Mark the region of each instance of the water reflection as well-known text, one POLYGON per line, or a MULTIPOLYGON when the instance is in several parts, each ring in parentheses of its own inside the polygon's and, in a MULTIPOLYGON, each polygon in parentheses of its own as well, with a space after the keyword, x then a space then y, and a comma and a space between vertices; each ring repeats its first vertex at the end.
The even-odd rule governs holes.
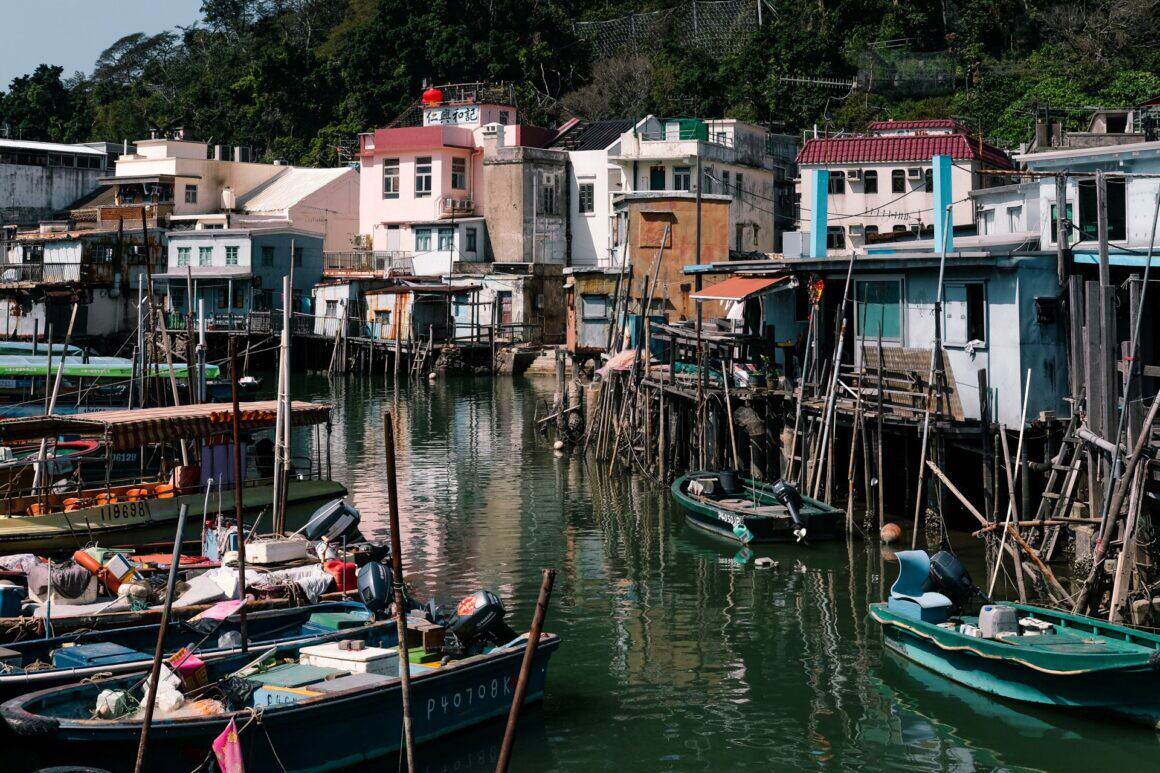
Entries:
MULTIPOLYGON (((866 603, 881 599, 895 572, 877 546, 858 542, 737 548, 687 527, 665 491, 637 479, 612 478, 591 459, 557 455, 532 432, 536 405, 551 396, 550 380, 452 380, 392 390, 379 379, 335 381, 303 380, 297 393, 336 403, 331 445, 334 476, 347 485, 371 532, 385 536, 386 507, 381 412, 396 411, 404 543, 409 576, 421 594, 450 600, 484 586, 500 592, 517 626, 528 624, 543 565, 559 569, 548 627, 565 638, 550 670, 548 700, 521 731, 513 767, 519 770, 695 770, 788 769, 1057 770, 1160 760, 1156 737, 1146 731, 1000 704, 884 653, 879 630, 866 618, 866 603), (773 557, 778 568, 758 568, 754 558, 773 557)), ((461 741, 422 752, 431 770, 485 770, 495 765, 488 751, 503 731, 499 724, 474 732, 483 756, 461 741)))

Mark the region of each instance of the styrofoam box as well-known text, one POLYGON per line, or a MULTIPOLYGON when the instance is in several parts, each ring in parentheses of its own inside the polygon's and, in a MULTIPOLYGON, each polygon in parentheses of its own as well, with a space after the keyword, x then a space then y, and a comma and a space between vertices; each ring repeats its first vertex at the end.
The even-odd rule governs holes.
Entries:
POLYGON ((386 648, 368 647, 361 650, 340 650, 338 641, 300 648, 299 663, 345 670, 354 673, 364 673, 396 676, 398 672, 397 652, 386 648))
POLYGON ((305 540, 295 539, 287 539, 283 540, 270 540, 247 544, 246 549, 248 562, 255 564, 272 564, 304 558, 308 555, 309 544, 305 540))

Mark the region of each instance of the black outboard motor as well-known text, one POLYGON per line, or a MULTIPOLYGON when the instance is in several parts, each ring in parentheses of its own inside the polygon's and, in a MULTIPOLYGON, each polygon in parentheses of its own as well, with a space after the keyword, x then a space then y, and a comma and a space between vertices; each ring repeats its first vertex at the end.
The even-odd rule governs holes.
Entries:
POLYGON ((461 600, 457 606, 454 615, 448 625, 448 635, 444 648, 451 654, 475 654, 481 652, 488 646, 499 646, 509 642, 516 638, 516 634, 504 621, 506 611, 500 598, 490 591, 480 590, 461 600))
POLYGON ((978 596, 985 604, 991 601, 982 590, 974 584, 967 570, 955 556, 947 551, 941 551, 930 557, 930 580, 935 590, 948 597, 956 610, 961 610, 974 596, 978 596))
POLYGON ((337 499, 317 509, 308 522, 299 531, 307 540, 315 541, 325 538, 332 542, 344 539, 348 542, 366 541, 357 528, 361 519, 359 511, 343 499, 337 499))
POLYGON ((380 562, 372 562, 364 565, 358 570, 357 581, 358 592, 361 600, 370 611, 377 614, 386 610, 393 599, 393 582, 390 568, 380 562))
POLYGON ((800 543, 807 535, 808 531, 808 524, 801 512, 803 502, 799 493, 795 488, 782 479, 778 479, 771 487, 772 494, 788 511, 795 524, 794 535, 800 543))

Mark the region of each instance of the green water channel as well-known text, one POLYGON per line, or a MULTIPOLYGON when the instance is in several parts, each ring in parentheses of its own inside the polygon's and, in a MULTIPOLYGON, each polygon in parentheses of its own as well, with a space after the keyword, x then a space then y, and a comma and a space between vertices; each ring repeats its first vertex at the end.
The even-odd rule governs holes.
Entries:
MULTIPOLYGON (((615 477, 579 456, 559 456, 533 429, 535 413, 551 399, 551 379, 448 380, 395 390, 381 379, 302 380, 294 396, 334 401, 333 476, 346 484, 370 534, 387 536, 382 412, 393 408, 397 417, 404 548, 408 574, 421 596, 450 601, 484 586, 503 597, 515 628, 528 626, 543 567, 556 567, 558 575, 547 627, 564 639, 550 666, 547 700, 526 714, 517 740, 513 771, 874 770, 1160 770, 1160 734, 1097 716, 1081 716, 1002 703, 956 686, 883 650, 880 632, 866 617, 866 603, 882 599, 895 574, 877 545, 854 541, 740 551, 688 527, 664 490, 644 481, 615 477), (754 568, 755 556, 772 556, 777 569, 754 568)), ((503 727, 498 723, 434 746, 420 747, 419 771, 492 771, 503 727)), ((393 759, 374 769, 396 769, 393 759)))

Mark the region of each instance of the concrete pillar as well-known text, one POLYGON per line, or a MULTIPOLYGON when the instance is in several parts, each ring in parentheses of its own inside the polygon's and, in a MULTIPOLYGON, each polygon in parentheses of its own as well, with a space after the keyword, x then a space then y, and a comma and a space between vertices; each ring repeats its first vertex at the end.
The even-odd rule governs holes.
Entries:
POLYGON ((945 249, 948 253, 953 250, 953 217, 948 217, 947 206, 954 202, 951 182, 952 160, 949 155, 937 155, 932 157, 933 199, 934 247, 936 252, 941 252, 945 249))
POLYGON ((810 203, 810 227, 809 258, 825 258, 827 253, 828 191, 829 169, 817 169, 812 171, 813 183, 812 197, 810 203))

